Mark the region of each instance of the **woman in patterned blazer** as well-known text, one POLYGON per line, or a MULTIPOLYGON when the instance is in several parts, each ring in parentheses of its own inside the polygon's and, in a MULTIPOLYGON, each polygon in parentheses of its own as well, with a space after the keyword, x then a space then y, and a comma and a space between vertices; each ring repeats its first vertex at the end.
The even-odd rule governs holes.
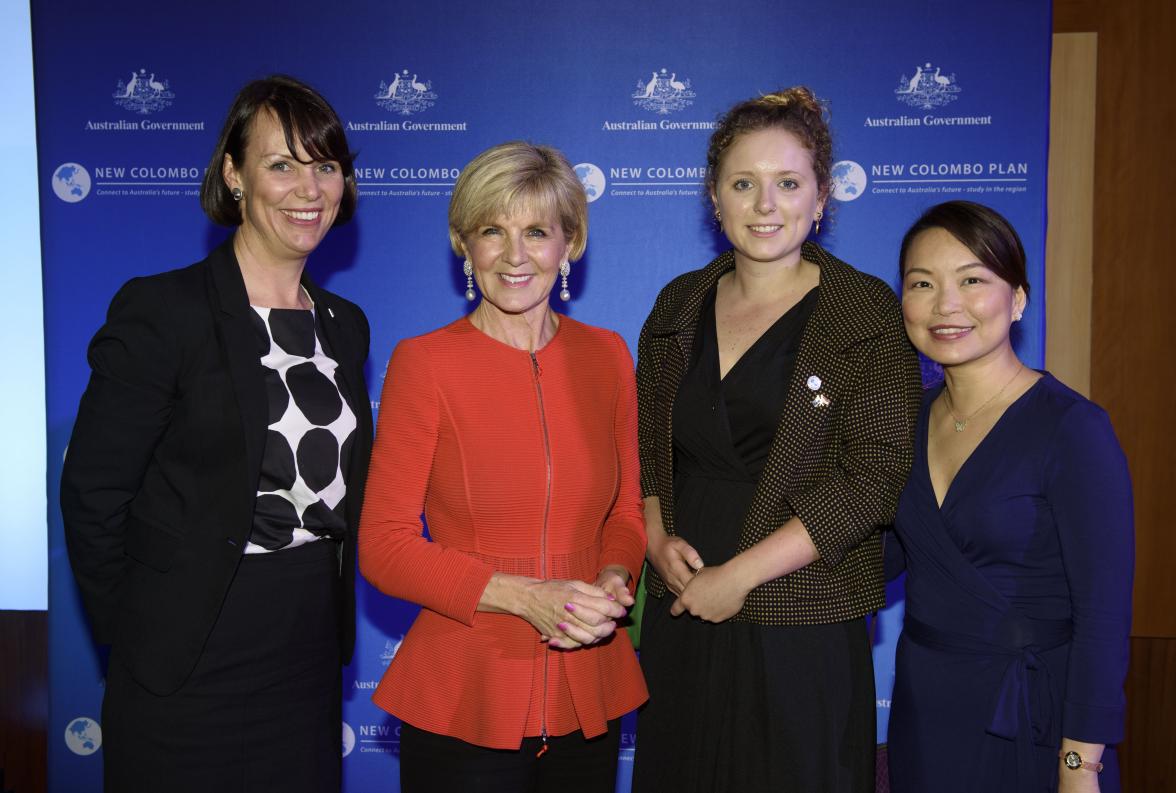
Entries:
POLYGON ((807 239, 815 222, 817 232, 831 188, 831 139, 823 107, 807 88, 797 87, 743 102, 727 112, 709 141, 707 182, 716 218, 733 247, 700 270, 680 275, 661 292, 642 331, 637 366, 642 487, 648 531, 649 599, 644 618, 642 660, 652 699, 641 716, 634 791, 867 791, 874 784, 875 709, 871 655, 864 616, 884 604, 879 527, 890 522, 912 460, 912 430, 921 392, 917 359, 904 334, 897 298, 887 285, 850 267, 807 239))

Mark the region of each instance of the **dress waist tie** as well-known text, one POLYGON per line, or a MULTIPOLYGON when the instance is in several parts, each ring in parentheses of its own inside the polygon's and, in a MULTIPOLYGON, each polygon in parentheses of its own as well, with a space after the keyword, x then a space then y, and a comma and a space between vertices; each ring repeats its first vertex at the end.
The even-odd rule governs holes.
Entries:
POLYGON ((1033 749, 1034 743, 1055 748, 1060 745, 1060 725, 1055 724, 1051 677, 1048 667, 1038 654, 1066 644, 1071 639, 1072 625, 1070 620, 1031 620, 1020 618, 1003 623, 998 636, 988 639, 936 628, 920 621, 909 614, 905 615, 903 632, 908 639, 928 648, 947 653, 988 657, 996 656, 1005 657, 1007 661, 999 688, 995 693, 995 706, 986 730, 991 734, 1015 742, 1019 784, 1048 784, 1048 780, 1038 779, 1033 749))

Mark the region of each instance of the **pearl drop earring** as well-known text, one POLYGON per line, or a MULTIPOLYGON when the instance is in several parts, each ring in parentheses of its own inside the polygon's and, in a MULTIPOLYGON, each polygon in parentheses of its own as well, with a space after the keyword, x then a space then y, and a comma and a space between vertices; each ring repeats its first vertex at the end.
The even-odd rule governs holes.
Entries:
POLYGON ((561 264, 559 268, 559 272, 562 278, 561 283, 561 289, 559 293, 560 299, 565 302, 569 301, 571 296, 568 287, 568 276, 571 270, 569 261, 565 260, 561 264))
POLYGON ((463 270, 467 280, 466 285, 465 298, 472 303, 476 298, 476 293, 473 287, 473 265, 468 258, 464 261, 463 270))

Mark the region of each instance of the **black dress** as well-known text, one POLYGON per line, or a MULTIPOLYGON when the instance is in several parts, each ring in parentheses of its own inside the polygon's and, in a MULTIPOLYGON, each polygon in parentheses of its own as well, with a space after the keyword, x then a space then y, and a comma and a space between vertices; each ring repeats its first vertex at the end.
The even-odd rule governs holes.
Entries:
MULTIPOLYGON (((668 613, 675 596, 669 592, 662 598, 649 597, 643 618, 641 660, 650 692, 650 703, 640 712, 633 792, 705 793, 779 791, 873 791, 875 716, 872 662, 864 619, 814 626, 765 626, 736 620, 712 625, 686 615, 675 618, 668 613)), ((772 443, 804 328, 816 305, 818 290, 813 289, 759 338, 727 374, 720 380, 713 289, 702 311, 690 367, 680 385, 673 411, 675 464, 674 517, 677 534, 690 542, 708 566, 723 563, 735 555, 744 521, 772 443)))

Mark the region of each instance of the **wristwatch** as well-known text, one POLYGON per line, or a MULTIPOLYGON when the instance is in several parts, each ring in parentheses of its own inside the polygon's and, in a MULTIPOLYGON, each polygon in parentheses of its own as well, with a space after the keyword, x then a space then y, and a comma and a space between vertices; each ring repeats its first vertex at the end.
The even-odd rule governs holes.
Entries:
POLYGON ((1097 774, 1102 772, 1104 765, 1100 762, 1092 762, 1084 761, 1077 751, 1059 751, 1059 755, 1067 769, 1074 770, 1078 770, 1084 768, 1093 771, 1097 774))

